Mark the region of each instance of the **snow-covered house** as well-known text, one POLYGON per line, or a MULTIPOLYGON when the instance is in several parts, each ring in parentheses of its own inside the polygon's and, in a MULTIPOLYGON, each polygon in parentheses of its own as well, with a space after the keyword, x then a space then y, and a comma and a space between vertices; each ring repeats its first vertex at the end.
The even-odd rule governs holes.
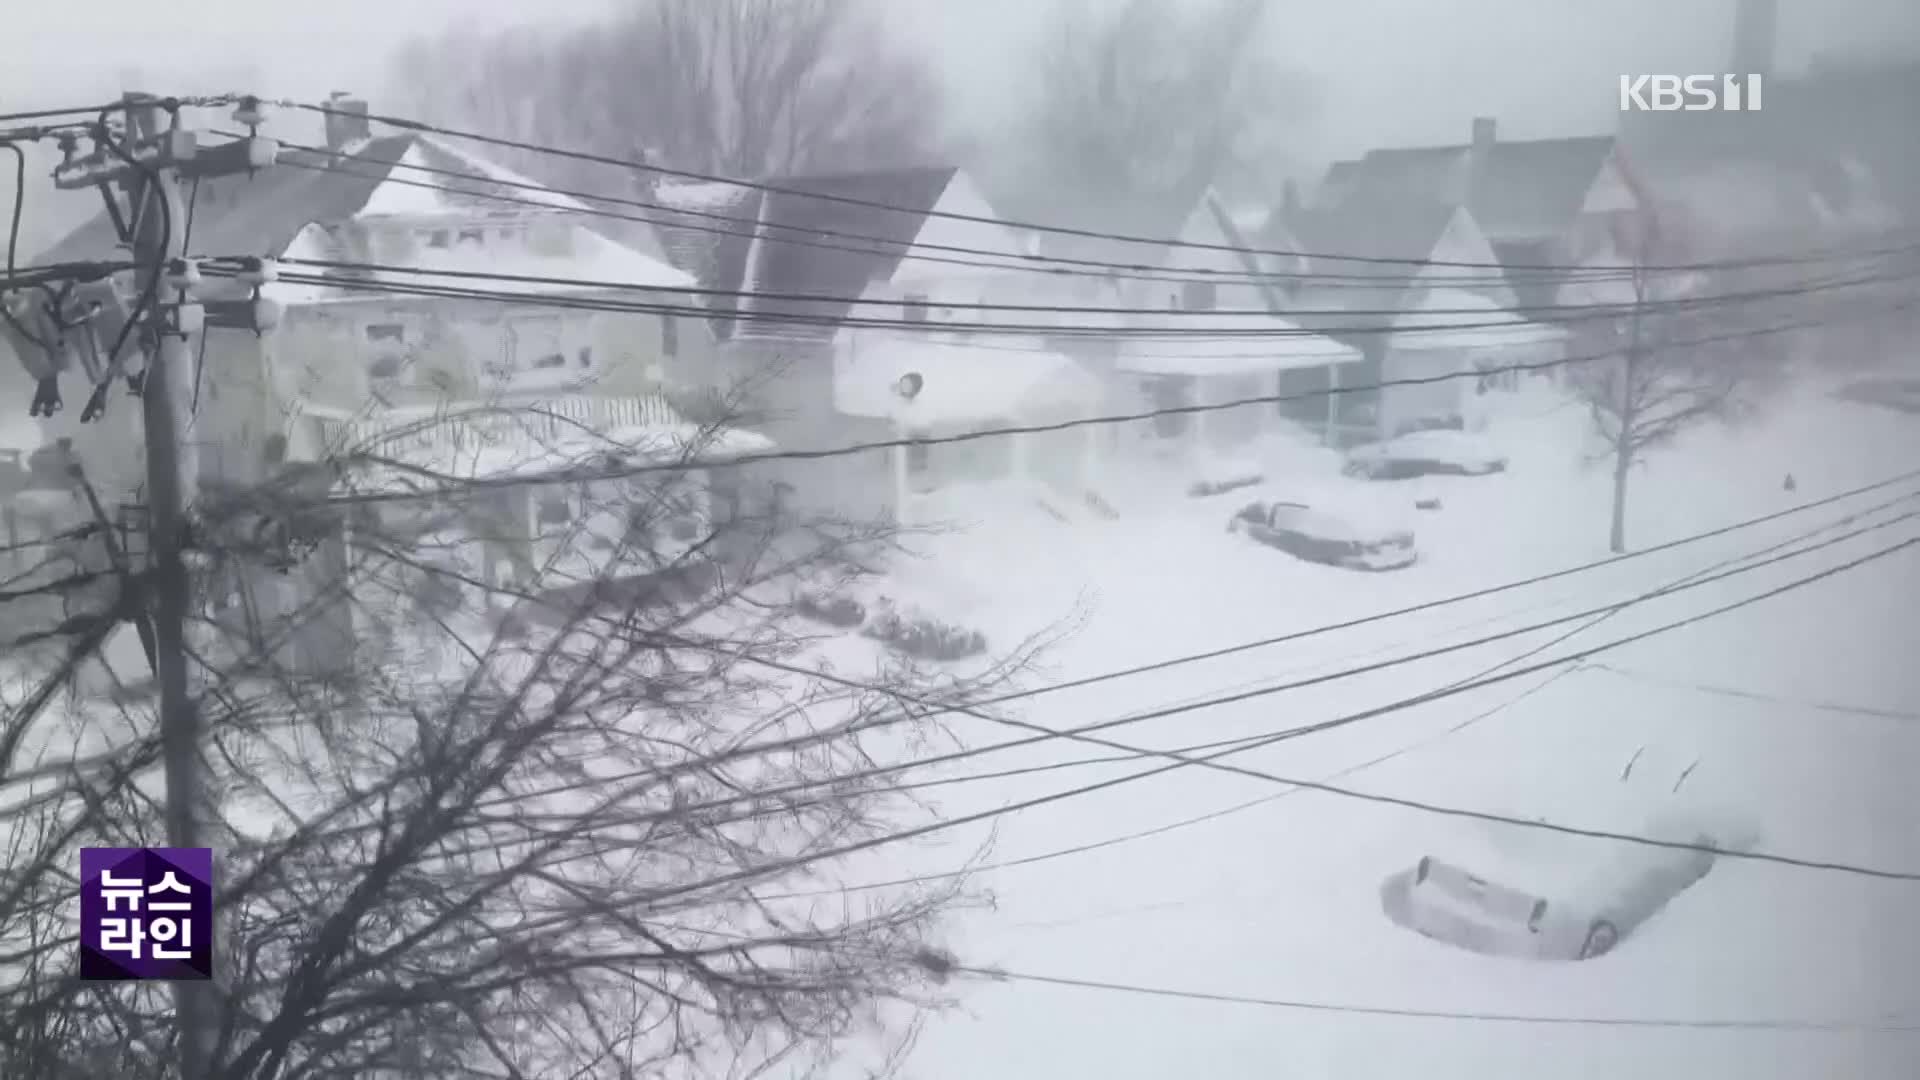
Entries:
MULTIPOLYGON (((595 307, 602 299, 634 300, 695 284, 657 251, 616 242, 588 227, 587 207, 435 137, 413 132, 378 136, 369 129, 363 102, 336 98, 325 151, 285 151, 277 165, 254 176, 206 179, 191 194, 190 257, 264 256, 277 260, 280 278, 261 289, 283 314, 267 333, 215 328, 190 342, 200 369, 191 451, 205 489, 254 484, 285 466, 357 449, 400 460, 468 457, 482 444, 530 461, 547 461, 564 432, 587 432, 602 445, 625 439, 649 454, 660 449, 657 433, 685 427, 665 396, 712 355, 712 336, 703 320, 595 307), (510 417, 513 431, 486 430, 480 416, 510 417)), ((116 393, 105 423, 74 430, 74 408, 43 425, 47 439, 68 434, 97 482, 127 490, 140 483, 139 425, 113 422, 134 404, 116 393)), ((505 513, 525 540, 516 562, 535 562, 534 535, 552 497, 569 498, 567 484, 516 490, 505 513)), ((119 242, 104 213, 44 252, 45 261, 103 257, 119 242)), ((202 299, 245 294, 236 283, 209 271, 202 299)), ((278 591, 287 604, 302 590, 298 583, 278 591)))
POLYGON ((1473 371, 1558 358, 1566 348, 1564 331, 1521 317, 1508 278, 1495 269, 1494 248, 1467 207, 1451 202, 1421 200, 1394 193, 1357 190, 1338 203, 1299 209, 1287 225, 1288 234, 1307 255, 1302 264, 1307 276, 1289 291, 1288 299, 1301 322, 1357 349, 1364 358, 1350 370, 1359 384, 1383 384, 1379 390, 1340 395, 1335 406, 1354 437, 1389 436, 1418 427, 1465 422, 1469 397, 1515 381, 1491 374, 1478 379, 1456 377, 1473 371))
MULTIPOLYGON (((193 194, 189 256, 278 258, 283 279, 262 290, 283 308, 278 328, 263 335, 218 329, 191 343, 199 357, 203 393, 195 432, 202 475, 208 482, 250 482, 278 458, 299 459, 320 454, 338 417, 429 405, 453 409, 472 402, 504 406, 565 394, 616 397, 653 393, 680 371, 701 367, 712 346, 704 327, 665 315, 605 311, 555 305, 553 296, 635 299, 634 289, 686 288, 694 281, 659 255, 614 242, 588 228, 585 207, 432 136, 414 133, 374 136, 363 118, 336 115, 328 121, 328 152, 284 151, 279 165, 255 175, 204 180, 193 194), (421 295, 409 289, 467 294, 421 295)), ((101 257, 119 243, 104 213, 42 254, 42 261, 101 257)), ((104 446, 91 429, 75 442, 82 454, 98 454, 104 446)), ((212 300, 234 284, 210 274, 201 295, 212 300)))
POLYGON ((1526 268, 1586 263, 1613 246, 1615 235, 1639 204, 1635 179, 1614 136, 1604 135, 1521 140, 1499 140, 1496 118, 1477 117, 1467 143, 1428 147, 1375 149, 1358 159, 1332 164, 1311 201, 1310 209, 1329 210, 1355 199, 1441 203, 1466 209, 1498 261, 1507 267, 1511 288, 1524 308, 1548 304, 1557 282, 1548 274, 1526 268))
POLYGON ((1277 406, 1253 404, 1233 409, 1163 413, 1147 424, 1115 432, 1123 439, 1130 435, 1152 452, 1168 450, 1205 455, 1229 449, 1269 431, 1274 413, 1310 430, 1330 435, 1328 398, 1322 396, 1304 408, 1306 397, 1340 382, 1343 370, 1361 361, 1359 350, 1310 330, 1279 314, 1287 308, 1285 261, 1253 253, 1256 248, 1211 191, 1200 199, 1175 235, 1183 246, 1168 247, 1146 261, 1153 272, 1118 279, 1114 294, 1132 313, 1120 320, 1126 332, 1115 337, 1108 409, 1121 414, 1304 395, 1277 406))
MULTIPOLYGON (((717 384, 750 387, 760 430, 784 447, 828 448, 1052 421, 1085 414, 1100 389, 1088 370, 1047 340, 1045 314, 963 306, 1046 303, 1034 288, 1036 275, 1016 263, 1031 239, 992 221, 994 213, 965 172, 951 167, 917 167, 771 180, 760 189, 661 188, 659 198, 679 211, 666 233, 666 251, 713 290, 715 317, 726 340, 712 376, 717 384), (702 227, 719 206, 728 218, 752 222, 750 238, 702 227)), ((1070 433, 929 444, 765 467, 790 487, 795 504, 859 515, 921 516, 917 507, 949 485, 976 482, 1050 487, 1077 503, 1094 480, 1098 447, 1092 438, 1070 433)))

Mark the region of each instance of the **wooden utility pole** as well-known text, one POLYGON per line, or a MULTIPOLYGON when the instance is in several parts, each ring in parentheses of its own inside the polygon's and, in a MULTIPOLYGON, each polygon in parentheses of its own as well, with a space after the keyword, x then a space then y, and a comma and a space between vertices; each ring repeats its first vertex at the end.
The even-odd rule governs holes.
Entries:
MULTIPOLYGON (((178 105, 131 92, 123 98, 124 136, 117 142, 104 130, 93 153, 56 169, 55 183, 64 189, 99 188, 117 225, 123 222, 134 253, 137 298, 152 298, 149 308, 133 311, 147 362, 140 384, 144 423, 148 511, 148 596, 142 606, 151 618, 166 794, 166 831, 169 847, 205 847, 209 795, 200 757, 200 720, 186 644, 193 591, 185 551, 189 541, 188 515, 197 479, 197 459, 191 439, 193 362, 186 340, 206 330, 206 311, 185 289, 194 275, 185 250, 187 209, 181 196, 181 179, 250 173, 273 163, 278 147, 257 136, 205 149, 179 124, 178 105), (125 212, 114 199, 115 185, 126 193, 125 212)), ((181 1080, 199 1080, 212 1074, 217 1025, 210 981, 176 981, 177 1061, 181 1080)))

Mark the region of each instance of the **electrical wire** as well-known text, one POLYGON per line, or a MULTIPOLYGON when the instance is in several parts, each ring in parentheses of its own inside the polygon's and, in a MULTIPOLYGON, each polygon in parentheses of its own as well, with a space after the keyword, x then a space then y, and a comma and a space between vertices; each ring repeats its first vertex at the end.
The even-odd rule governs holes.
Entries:
MULTIPOLYGON (((1111 741, 1094 733, 1244 702, 1387 670, 1611 613, 1818 552, 1870 532, 1920 517, 1917 509, 1892 520, 1854 530, 1841 536, 1732 570, 1694 578, 1622 601, 1484 636, 1270 686, 1217 695, 1063 729, 995 715, 970 706, 946 706, 895 693, 888 695, 943 712, 955 712, 1034 733, 1024 738, 917 759, 902 766, 874 769, 875 775, 947 763, 1064 738, 1122 752, 1162 758, 1272 782, 1295 783, 1255 770, 1218 762, 1219 758, 1348 726, 1358 721, 1346 717, 1283 729, 1227 750, 1216 750, 1198 758, 1190 755, 1199 748, 1149 749, 1111 741)), ((1507 661, 1488 671, 1427 693, 1430 698, 1449 696, 1464 687, 1489 685, 1512 676, 1494 674, 1514 661, 1507 661)), ((885 693, 884 688, 870 687, 825 673, 757 658, 754 663, 825 681, 885 693)), ((1318 781, 1300 781, 1299 786, 1341 794, 1318 781)), ((1558 657, 1550 666, 1586 658, 1583 653, 1558 657)), ((1920 544, 1919 537, 1895 548, 1920 544)), ((1523 672, 1542 669, 1536 666, 1517 669, 1523 672)))
POLYGON ((1920 721, 1920 712, 1870 707, 1831 701, 1785 697, 1727 686, 1675 678, 1610 664, 1597 663, 1588 666, 1593 670, 1601 671, 1644 684, 1825 713, 1901 721, 1920 721))
MULTIPOLYGON (((1454 603, 1467 601, 1591 570, 1760 525, 1920 475, 1918 469, 1904 478, 1883 481, 1824 499, 1649 548, 1552 573, 1374 615, 1200 653, 1183 656, 1084 678, 951 705, 917 698, 885 687, 870 685, 823 672, 759 658, 744 658, 749 662, 784 673, 819 679, 844 688, 888 696, 920 711, 862 725, 862 731, 911 720, 922 721, 957 712, 991 722, 1007 723, 1000 718, 980 713, 981 709, 1093 684, 1210 660, 1215 658, 1397 618, 1454 603)), ((1461 648, 1472 647, 1530 633, 1569 621, 1587 620, 1574 630, 1462 681, 1468 683, 1538 654, 1626 608, 1697 585, 1709 584, 1745 571, 1721 574, 1707 581, 1697 580, 1711 573, 1781 551, 1820 533, 1852 523, 1920 496, 1920 492, 1910 492, 1848 515, 1787 540, 1722 562, 1681 580, 1638 595, 1622 603, 1595 608, 1509 632, 1478 639, 1440 651, 1425 651, 1366 666, 1345 666, 1332 673, 1282 685, 1265 684, 1258 693, 1278 693, 1415 662, 1461 648)), ((1051 733, 1037 737, 996 744, 863 772, 853 780, 937 765, 1049 741, 1051 733)), ((1185 746, 1181 752, 1192 753, 1272 739, 1273 731, 1228 740, 1185 746)), ((527 797, 542 797, 580 790, 590 782, 567 782, 527 793, 527 797)), ((1160 752, 1130 749, 1124 755, 1098 759, 1084 759, 1073 764, 1096 764, 1151 757, 1160 752)), ((802 748, 786 741, 776 744, 758 744, 744 748, 741 753, 755 755, 802 748)), ((1210 694, 1183 701, 1174 711, 1190 706, 1208 707, 1222 700, 1210 694)), ((615 784, 641 776, 599 775, 590 784, 615 784)), ((1861 534, 1862 530, 1785 557, 1797 557, 1861 534)), ((780 794, 803 789, 806 784, 773 793, 780 794)), ((1919 511, 1882 526, 1920 515, 1919 511)), ((1138 717, 1128 717, 1119 723, 1134 723, 1138 717)), ((677 648, 687 643, 668 641, 677 648)), ((1384 757, 1362 767, 1385 761, 1384 757)), ((1485 713, 1468 724, 1485 718, 1485 713)), ((1158 718, 1159 712, 1145 719, 1158 718)), ((1350 774, 1343 771, 1336 778, 1350 774)))
MULTIPOLYGON (((297 265, 353 273, 397 274, 418 277, 564 287, 584 291, 622 292, 890 308, 899 307, 899 300, 829 294, 662 285, 555 276, 435 268, 356 261, 291 257, 278 260, 281 265, 297 265)), ((927 306, 957 311, 1014 312, 1045 314, 1143 315, 1213 318, 1225 317, 1262 319, 1391 318, 1402 316, 1485 315, 1485 308, 1424 308, 1414 311, 1398 308, 1364 308, 1296 309, 1278 313, 1270 308, 1176 308, 1153 310, 1131 306, 1038 304, 966 301, 927 297, 927 306)), ((1514 315, 1568 312, 1593 312, 1602 318, 1695 309, 1749 301, 1808 295, 1833 289, 1895 282, 1920 277, 1920 270, 1899 274, 1878 274, 1818 283, 1810 282, 1737 292, 1619 303, 1512 305, 1501 310, 1514 315)), ((1262 330, 1249 333, 1311 334, 1317 336, 1340 332, 1291 327, 1284 330, 1262 330)), ((1395 327, 1396 332, 1424 329, 1442 330, 1461 328, 1452 323, 1429 328, 1395 327)), ((1206 334, 1234 334, 1234 329, 1208 328, 1206 334)), ((1553 325, 1572 320, 1549 318, 1532 320, 1553 325)), ((1186 333, 1190 327, 1166 327, 1171 331, 1186 333)), ((1110 333, 1131 328, 1098 328, 1110 333)), ((938 328, 941 323, 917 323, 938 328)), ((1036 324, 1019 328, 1040 329, 1036 324)))
POLYGON ((1293 1011, 1534 1026, 1674 1029, 1695 1030, 1861 1033, 1920 1032, 1920 1025, 1863 1023, 1789 1019, 1698 1019, 1584 1016, 1391 1007, 1165 988, 1110 981, 1024 973, 1005 969, 958 966, 953 970, 988 980, 1032 983, 1172 999, 1246 1005, 1293 1011))
MULTIPOLYGON (((1025 866, 1111 847, 1215 820, 1299 794, 1304 789, 1292 788, 1208 813, 1116 837, 1011 860, 976 864, 954 871, 798 893, 762 895, 763 901, 900 887, 965 876, 983 870, 1025 866)), ((1620 670, 1599 662, 1580 662, 1560 669, 1524 691, 1443 730, 1437 735, 1401 746, 1386 753, 1321 777, 1322 782, 1344 779, 1438 743, 1520 705, 1570 675, 1584 671, 1620 670)), ((1606 612, 1545 643, 1468 677, 1474 681, 1528 659, 1598 625, 1618 612, 1606 612)), ((1777 550, 1809 537, 1811 533, 1789 539, 1785 543, 1723 561, 1700 573, 1710 573, 1777 550)), ((1907 495, 1843 517, 1825 528, 1848 524, 1912 497, 1907 495)), ((1672 584, 1678 585, 1701 575, 1694 573, 1672 584)))
MULTIPOLYGON (((150 269, 148 281, 107 355, 101 377, 96 383, 79 419, 84 423, 98 419, 104 412, 107 394, 124 365, 126 347, 136 329, 156 307, 164 268, 156 265, 150 269)), ((142 180, 136 187, 139 193, 138 199, 129 199, 131 210, 129 220, 139 225, 149 203, 156 206, 160 216, 161 250, 170 250, 173 228, 172 209, 160 188, 159 178, 153 169, 138 160, 128 149, 123 140, 116 140, 107 124, 107 110, 102 110, 96 122, 95 133, 101 144, 128 166, 141 174, 142 180)))
POLYGON ((17 335, 34 346, 45 349, 47 345, 18 320, 6 302, 6 293, 15 288, 18 245, 22 227, 26 178, 26 156, 24 150, 12 140, 0 141, 0 145, 14 154, 16 163, 15 174, 15 189, 8 229, 5 284, 0 286, 0 316, 17 335))
MULTIPOLYGON (((442 485, 429 491, 366 491, 329 495, 326 502, 336 505, 370 504, 443 497, 454 493, 561 480, 583 482, 629 478, 634 476, 741 467, 769 461, 821 460, 885 450, 963 443, 1019 435, 1043 434, 1080 428, 1131 424, 1154 419, 1373 392, 1394 387, 1433 385, 1464 379, 1477 379, 1508 373, 1538 372, 1615 358, 1618 351, 1605 352, 1507 364, 1313 390, 1252 396, 1225 402, 1175 405, 1127 413, 1107 414, 1040 423, 1001 426, 947 434, 905 436, 816 449, 782 449, 700 457, 693 446, 686 460, 633 462, 588 469, 584 464, 545 474, 533 473, 459 478, 366 455, 365 462, 390 465, 442 485)), ((1724 333, 1665 343, 1670 348, 1750 339, 1832 324, 1830 320, 1803 320, 1769 327, 1724 333)), ((1891 307, 1880 314, 1890 315, 1913 308, 1912 301, 1891 307)))
MULTIPOLYGON (((1241 694, 1226 698, 1199 700, 1149 714, 1128 716, 1062 731, 989 716, 985 719, 1041 731, 1039 736, 889 765, 875 767, 858 772, 834 777, 828 784, 845 784, 951 762, 1059 738, 1076 739, 1090 731, 1120 726, 1182 712, 1204 709, 1222 703, 1275 693, 1412 662, 1536 630, 1563 622, 1585 618, 1597 612, 1617 611, 1653 598, 1704 585, 1791 558, 1796 558, 1872 530, 1863 529, 1816 546, 1769 560, 1764 563, 1724 573, 1703 581, 1698 574, 1680 583, 1664 586, 1623 602, 1568 616, 1510 633, 1496 635, 1363 667, 1352 668, 1287 685, 1267 688, 1252 694, 1241 694)), ((1634 636, 1602 644, 1598 647, 1495 677, 1464 680, 1393 704, 1351 717, 1246 737, 1194 745, 1168 751, 1141 749, 1089 739, 1080 740, 1128 751, 1130 756, 1175 756, 1222 748, 1216 753, 1209 753, 1206 759, 1178 758, 1175 765, 1196 764, 1338 726, 1446 697, 1571 662, 1578 662, 1589 656, 1714 616, 1766 597, 1796 588, 1814 579, 1803 579, 1759 597, 1751 597, 1724 608, 1650 630, 1634 636)), ((626 778, 617 775, 596 777, 591 781, 576 781, 522 794, 512 801, 517 805, 525 799, 560 794, 590 786, 601 788, 618 785, 626 778)), ((816 734, 806 737, 752 745, 730 752, 730 756, 743 757, 804 749, 809 743, 821 741, 822 737, 816 734)), ((755 792, 756 797, 779 798, 822 786, 821 782, 803 782, 755 792)), ((735 805, 736 799, 724 799, 717 802, 676 806, 671 812, 675 814, 726 810, 735 805)), ((1297 782, 1227 766, 1231 770, 1289 785, 1290 789, 1305 787, 1320 790, 1330 789, 1326 781, 1307 781, 1297 782)), ((665 770, 651 769, 638 777, 645 782, 669 780, 686 766, 665 770)), ((892 719, 863 724, 861 730, 886 726, 916 717, 903 716, 892 719)), ((1731 562, 1747 561, 1762 553, 1777 550, 1796 541, 1791 540, 1784 544, 1777 544, 1731 562)), ((1119 782, 1158 774, 1168 770, 1164 767, 1122 778, 1119 782)), ((940 712, 971 711, 962 706, 948 707, 938 706, 935 715, 940 712)), ((1883 528, 1920 514, 1917 510, 1893 522, 1887 522, 1873 528, 1883 528)), ((880 688, 861 687, 897 697, 903 696, 880 688)), ((712 761, 695 762, 693 767, 703 768, 712 766, 712 761)), ((1225 815, 1229 810, 1202 816, 1204 820, 1225 815)), ((652 816, 644 816, 630 823, 637 824, 652 820, 652 816)), ((1855 519, 1873 511, 1862 511, 1843 521, 1855 519)), ((1106 785, 1094 785, 1084 790, 1096 790, 1106 785)), ((764 666, 779 668, 780 664, 768 662, 764 666)), ((1813 531, 1817 533, 1833 527, 1829 525, 1813 531)), ((346 832, 359 831, 363 826, 350 828, 346 832)), ((905 787, 934 786, 930 784, 916 784, 905 787)), ((1515 661, 1509 660, 1495 668, 1506 666, 1515 661)), ((1041 799, 1040 803, 1052 801, 1050 797, 1041 799)), ((949 782, 966 782, 964 777, 949 782)), ((1537 649, 1522 656, 1536 655, 1537 649)), ((1343 772, 1335 775, 1334 779, 1347 774, 1343 772)), ((819 673, 801 671, 810 676, 819 673)), ((887 883, 880 883, 870 887, 880 887, 887 883)), ((839 732, 828 737, 841 737, 839 732)), ((1294 794, 1295 789, 1282 794, 1294 794)))
MULTIPOLYGON (((1073 228, 956 212, 905 207, 875 200, 658 166, 649 163, 456 129, 391 115, 348 111, 307 102, 285 100, 274 102, 285 107, 382 123, 392 127, 625 169, 893 213, 1002 227, 1016 230, 1155 247, 1224 252, 1235 254, 1373 264, 1408 265, 1501 271, 1562 270, 1553 264, 1513 264, 1450 260, 1411 259, 1312 252, 1284 249, 1255 248, 1073 228)), ((1803 255, 1700 263, 1596 265, 1587 268, 1637 272, 1693 271, 1795 264, 1805 259, 1803 255)), ((1890 254, 1914 249, 1909 245, 1887 249, 1890 254)))
MULTIPOLYGON (((716 888, 770 877, 814 863, 839 858, 1131 784, 1195 764, 1245 752, 1236 748, 1045 794, 973 813, 943 818, 920 825, 713 875, 704 879, 635 892, 614 906, 621 908, 638 908, 716 888)), ((1540 819, 1500 814, 1352 789, 1318 781, 1254 774, 1269 781, 1345 798, 1429 814, 1659 849, 1702 852, 1725 858, 1885 880, 1920 881, 1920 872, 1672 840, 1638 834, 1572 826, 1540 819)), ((1720 607, 1470 683, 1445 687, 1316 725, 1322 729, 1373 718, 1576 662, 1739 610, 1891 556, 1920 544, 1914 537, 1720 607)), ((529 928, 562 924, 569 915, 531 922, 529 928)), ((695 808, 676 808, 671 814, 686 813, 695 808)), ((605 856, 601 852, 569 859, 605 856)))
MULTIPOLYGON (((327 174, 354 176, 424 190, 565 214, 642 224, 661 229, 865 255, 883 255, 916 262, 1044 274, 1053 276, 1162 282, 1173 284, 1250 284, 1310 280, 1325 288, 1393 289, 1380 275, 1325 272, 1233 271, 1202 267, 1163 267, 985 249, 791 225, 651 202, 583 192, 531 182, 406 162, 378 163, 326 148, 282 142, 283 147, 331 158, 339 163, 325 166, 283 156, 276 165, 327 174), (597 203, 652 209, 668 219, 616 211, 593 205, 570 206, 535 197, 466 189, 390 175, 392 169, 402 169, 573 199, 586 204, 597 203), (688 217, 736 224, 742 228, 724 228, 681 220, 688 217), (378 170, 358 170, 350 166, 359 163, 378 166, 378 170)), ((1593 271, 1571 265, 1555 272, 1554 279, 1576 282, 1624 280, 1620 271, 1593 271)), ((1449 279, 1462 287, 1535 282, 1509 274, 1488 274, 1449 279)), ((238 139, 236 132, 215 133, 238 139)), ((1852 257, 1837 253, 1832 261, 1852 257)))
MULTIPOLYGON (((866 769, 820 781, 802 782, 754 792, 757 798, 778 798, 827 785, 841 785, 1062 738, 1170 760, 1168 764, 857 842, 829 851, 654 895, 656 899, 875 847, 1070 799, 1197 765, 1289 787, 1431 814, 1666 849, 1701 851, 1723 857, 1896 880, 1920 880, 1920 872, 1902 871, 1573 826, 1352 789, 1319 780, 1285 777, 1222 760, 1284 741, 1344 727, 1540 672, 1549 671, 1737 611, 1896 554, 1920 543, 1920 538, 1911 538, 1712 609, 1486 677, 1454 683, 1354 713, 1285 729, 1194 757, 1189 748, 1146 749, 1089 737, 1089 733, 1217 707, 1431 658, 1706 585, 1805 555, 1920 515, 1915 512, 1743 568, 1654 590, 1642 596, 1517 630, 1423 651, 1409 656, 1250 692, 1234 694, 1060 729, 989 715, 986 720, 1040 732, 1032 737, 866 769)), ((728 809, 739 801, 732 798, 704 804, 680 805, 660 815, 638 815, 627 824, 639 824, 657 817, 728 809)), ((739 756, 800 747, 806 740, 743 747, 739 756)), ((648 774, 648 780, 670 779, 670 771, 648 774)))
POLYGON ((103 115, 109 112, 127 107, 123 101, 104 105, 93 105, 81 107, 16 111, 0 113, 0 122, 10 122, 78 115, 103 115))
MULTIPOLYGON (((1297 327, 1281 318, 1261 316, 1256 327, 1127 326, 1043 323, 951 323, 877 317, 802 313, 720 311, 696 305, 638 301, 578 294, 529 293, 435 284, 418 284, 284 273, 278 276, 282 283, 330 288, 371 297, 394 295, 470 300, 564 310, 676 316, 775 327, 816 327, 828 332, 809 339, 824 342, 840 329, 886 329, 923 335, 959 333, 1036 338, 1155 341, 1194 340, 1220 342, 1405 335, 1455 336, 1465 331, 1514 332, 1518 327, 1511 317, 1400 326, 1385 320, 1333 326, 1297 327)), ((1888 277, 1874 276, 1783 290, 1777 298, 1800 297, 1834 290, 1870 287, 1920 276, 1920 271, 1888 277)), ((1544 327, 1616 319, 1628 308, 1605 308, 1533 325, 1544 327)), ((1671 312, 1677 314, 1706 308, 1698 306, 1671 312)))

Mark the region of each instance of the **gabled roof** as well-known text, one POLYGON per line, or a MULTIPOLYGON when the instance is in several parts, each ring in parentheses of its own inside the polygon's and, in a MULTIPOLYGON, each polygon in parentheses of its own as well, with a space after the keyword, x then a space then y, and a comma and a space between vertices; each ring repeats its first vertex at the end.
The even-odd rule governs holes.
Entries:
POLYGON ((1474 179, 1468 204, 1476 219, 1491 231, 1502 233, 1551 234, 1565 228, 1578 214, 1615 147, 1612 136, 1582 137, 1493 143, 1483 173, 1474 179))
POLYGON ((952 166, 893 169, 778 179, 767 186, 783 190, 766 192, 760 209, 758 234, 747 257, 742 288, 752 292, 824 294, 837 300, 800 302, 750 299, 748 310, 762 314, 804 315, 808 323, 761 324, 785 336, 830 337, 836 329, 831 323, 846 318, 853 304, 872 283, 890 278, 956 174, 952 166), (858 205, 836 199, 849 199, 875 205, 858 205))
MULTIPOLYGON (((1335 206, 1302 209, 1289 226, 1292 235, 1307 253, 1335 254, 1393 261, 1363 262, 1318 259, 1314 272, 1341 275, 1340 285, 1310 286, 1293 297, 1305 308, 1386 310, 1395 309, 1405 290, 1421 269, 1419 262, 1428 260, 1460 208, 1439 200, 1391 197, 1383 193, 1356 192, 1335 206)), ((1311 327, 1351 324, 1352 320, 1343 316, 1335 319, 1303 320, 1311 327)))
MULTIPOLYGON (((189 254, 284 256, 309 225, 332 226, 360 217, 483 214, 512 218, 532 210, 582 211, 590 209, 576 199, 550 191, 527 178, 418 132, 368 138, 331 155, 295 149, 281 152, 276 166, 253 174, 204 179, 191 194, 193 214, 189 254)), ((104 210, 40 255, 41 262, 110 257, 120 241, 104 210)), ((626 244, 622 278, 679 276, 646 250, 651 244, 626 244)))
POLYGON ((1537 140, 1495 141, 1476 170, 1471 146, 1464 144, 1428 147, 1377 149, 1354 161, 1338 162, 1329 168, 1314 202, 1323 207, 1363 195, 1376 198, 1413 198, 1465 204, 1488 232, 1501 235, 1552 234, 1564 229, 1575 217, 1614 148, 1614 137, 1603 135, 1537 140))

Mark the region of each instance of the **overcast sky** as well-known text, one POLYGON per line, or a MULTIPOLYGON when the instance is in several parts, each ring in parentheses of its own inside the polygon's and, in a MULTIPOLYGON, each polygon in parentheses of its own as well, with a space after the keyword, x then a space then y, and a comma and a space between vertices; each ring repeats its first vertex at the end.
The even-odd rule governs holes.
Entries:
MULTIPOLYGON (((1305 156, 1348 154, 1371 146, 1463 140, 1474 115, 1498 116, 1502 133, 1519 137, 1608 130, 1614 117, 1617 74, 1624 72, 1719 72, 1726 64, 1735 0, 1273 0, 1262 47, 1281 62, 1314 75, 1319 103, 1305 156)), ((196 93, 256 87, 273 96, 313 98, 339 88, 369 95, 376 110, 389 73, 385 56, 393 43, 449 25, 511 27, 539 19, 587 19, 621 0, 166 0, 93 0, 86 4, 12 0, 0 21, 0 109, 70 104, 115 93, 129 76, 155 92, 196 93)), ((903 34, 947 75, 961 119, 988 119, 1009 106, 1010 69, 1024 62, 1025 46, 1057 8, 1051 0, 888 0, 903 34)), ((1920 0, 1782 0, 1779 64, 1790 70, 1820 52, 1871 49, 1920 50, 1920 0)))

